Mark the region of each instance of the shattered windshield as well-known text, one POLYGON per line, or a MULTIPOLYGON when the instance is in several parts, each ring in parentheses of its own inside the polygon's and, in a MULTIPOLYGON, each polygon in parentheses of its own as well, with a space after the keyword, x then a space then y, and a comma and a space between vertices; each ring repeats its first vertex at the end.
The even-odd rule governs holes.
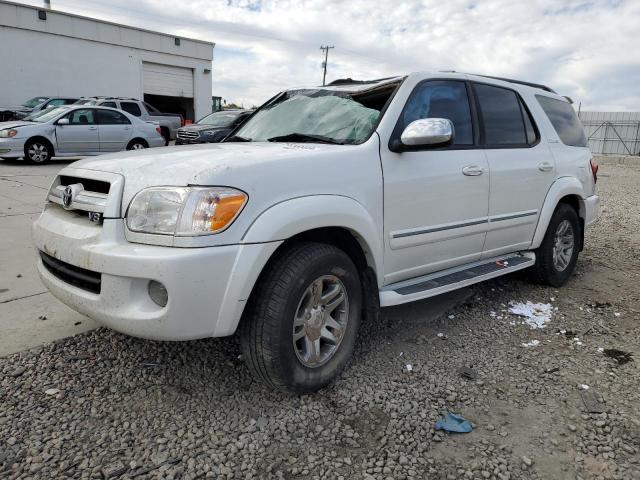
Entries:
POLYGON ((357 98, 355 93, 324 89, 300 90, 285 92, 270 103, 264 106, 238 130, 230 137, 230 141, 272 141, 297 142, 355 144, 363 142, 370 136, 377 123, 382 107, 378 102, 366 102, 361 98, 357 98))
POLYGON ((22 104, 22 106, 29 108, 34 108, 49 99, 46 97, 35 97, 22 104))

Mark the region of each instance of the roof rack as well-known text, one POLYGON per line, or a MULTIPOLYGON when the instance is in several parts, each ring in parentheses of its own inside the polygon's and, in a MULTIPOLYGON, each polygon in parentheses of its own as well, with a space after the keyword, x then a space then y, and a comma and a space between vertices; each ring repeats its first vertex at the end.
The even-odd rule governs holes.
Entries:
MULTIPOLYGON (((554 90, 549 87, 545 85, 519 80, 502 77, 485 75, 477 74, 465 73, 474 76, 493 79, 507 82, 517 84, 528 86, 533 88, 537 88, 551 93, 558 94, 554 90)), ((462 72, 458 72, 454 70, 446 70, 440 72, 445 73, 458 73, 465 74, 462 72)))

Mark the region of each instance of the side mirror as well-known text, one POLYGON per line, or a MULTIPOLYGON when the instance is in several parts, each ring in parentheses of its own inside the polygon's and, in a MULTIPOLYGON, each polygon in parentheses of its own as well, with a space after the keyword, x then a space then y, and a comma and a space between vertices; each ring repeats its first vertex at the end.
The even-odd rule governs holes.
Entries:
POLYGON ((68 125, 70 123, 68 118, 62 118, 57 121, 57 125, 61 126, 68 125))
POLYGON ((441 118, 428 118, 424 119, 419 119, 412 122, 405 128, 401 135, 400 142, 404 147, 431 146, 443 146, 451 143, 454 137, 454 126, 450 120, 441 118))

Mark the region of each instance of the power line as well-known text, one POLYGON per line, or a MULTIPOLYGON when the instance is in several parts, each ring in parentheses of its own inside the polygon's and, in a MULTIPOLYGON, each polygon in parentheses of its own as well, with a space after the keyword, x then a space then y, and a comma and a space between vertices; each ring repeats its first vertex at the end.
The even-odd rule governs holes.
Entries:
POLYGON ((323 63, 323 80, 322 85, 325 86, 326 76, 328 58, 328 54, 329 50, 334 48, 336 47, 332 46, 326 45, 328 46, 321 46, 320 49, 324 51, 325 55, 325 59, 323 63))

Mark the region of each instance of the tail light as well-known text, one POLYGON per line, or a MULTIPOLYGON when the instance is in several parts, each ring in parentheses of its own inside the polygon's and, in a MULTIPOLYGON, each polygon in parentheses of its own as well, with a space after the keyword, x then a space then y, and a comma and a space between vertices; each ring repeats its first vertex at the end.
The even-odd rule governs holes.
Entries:
POLYGON ((590 164, 592 173, 594 181, 594 183, 597 183, 597 175, 599 168, 599 166, 597 162, 592 158, 591 157, 590 164))
POLYGON ((158 134, 162 135, 161 127, 157 126, 159 127, 156 127, 156 132, 157 130, 158 134))

